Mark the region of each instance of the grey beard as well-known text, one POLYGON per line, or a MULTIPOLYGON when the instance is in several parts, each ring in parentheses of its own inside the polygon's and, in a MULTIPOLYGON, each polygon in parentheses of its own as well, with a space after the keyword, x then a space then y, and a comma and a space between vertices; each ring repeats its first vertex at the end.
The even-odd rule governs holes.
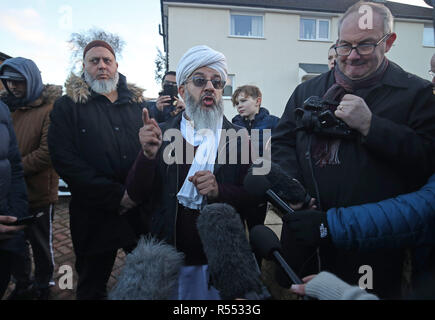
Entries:
POLYGON ((194 97, 189 94, 187 90, 185 90, 185 111, 187 116, 193 121, 195 130, 208 129, 212 130, 213 132, 222 128, 217 128, 219 121, 218 121, 223 115, 224 111, 224 107, 222 99, 219 99, 214 107, 209 107, 206 109, 201 108, 201 102, 195 101, 194 97))
POLYGON ((119 79, 119 75, 118 71, 113 78, 105 80, 100 80, 92 78, 92 77, 85 69, 84 72, 84 76, 86 83, 90 86, 93 91, 99 94, 108 94, 116 90, 117 88, 118 83, 119 79))

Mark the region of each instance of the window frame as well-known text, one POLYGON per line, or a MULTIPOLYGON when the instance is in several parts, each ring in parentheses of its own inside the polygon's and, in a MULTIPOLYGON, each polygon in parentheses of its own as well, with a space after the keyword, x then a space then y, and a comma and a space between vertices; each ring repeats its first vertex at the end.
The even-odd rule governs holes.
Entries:
POLYGON ((252 12, 234 12, 234 11, 229 13, 229 37, 243 38, 252 39, 264 39, 265 30, 265 15, 264 13, 252 12), (233 16, 244 16, 257 17, 261 17, 262 21, 262 35, 260 36, 238 35, 232 34, 232 26, 233 16))
POLYGON ((233 94, 236 89, 235 85, 235 81, 236 75, 234 74, 228 74, 227 77, 227 81, 228 83, 228 79, 231 79, 231 84, 232 90, 231 95, 224 95, 224 90, 226 86, 227 88, 227 84, 225 86, 222 92, 222 98, 226 100, 231 100, 233 94))
POLYGON ((300 16, 299 23, 299 40, 306 41, 311 41, 330 42, 331 40, 331 18, 320 17, 306 16, 300 16), (315 29, 316 34, 314 39, 310 39, 304 38, 301 37, 301 27, 302 19, 309 20, 315 20, 315 29), (319 37, 320 25, 319 21, 324 21, 328 22, 328 38, 321 38, 319 37))
POLYGON ((435 47, 435 40, 434 31, 434 27, 432 23, 424 23, 423 26, 422 44, 423 47, 428 47, 432 48, 435 47), (424 34, 425 36, 425 30, 428 28, 432 30, 432 43, 428 44, 429 43, 425 43, 425 39, 424 34))

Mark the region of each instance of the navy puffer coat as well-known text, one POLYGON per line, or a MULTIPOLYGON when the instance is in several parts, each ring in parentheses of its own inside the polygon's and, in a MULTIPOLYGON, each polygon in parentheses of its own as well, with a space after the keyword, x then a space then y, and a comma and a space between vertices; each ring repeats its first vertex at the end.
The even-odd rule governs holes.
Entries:
MULTIPOLYGON (((6 215, 18 217, 24 216, 27 211, 27 195, 20 155, 8 107, 0 101, 0 215, 6 215)), ((19 252, 23 249, 24 242, 23 237, 23 232, 18 232, 16 237, 6 240, 0 240, 0 250, 19 252)))

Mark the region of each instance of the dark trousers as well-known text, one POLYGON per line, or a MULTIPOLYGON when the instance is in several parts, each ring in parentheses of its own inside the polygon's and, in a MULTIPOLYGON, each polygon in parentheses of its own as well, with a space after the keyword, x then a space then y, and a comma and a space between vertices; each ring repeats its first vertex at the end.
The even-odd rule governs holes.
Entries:
POLYGON ((112 271, 113 266, 117 255, 117 250, 114 250, 101 253, 89 255, 84 255, 76 253, 76 261, 75 266, 78 276, 78 280, 76 294, 76 300, 103 300, 107 298, 107 290, 106 286, 112 271))
POLYGON ((41 212, 45 212, 35 223, 25 229, 26 247, 24 256, 13 255, 12 262, 12 274, 16 281, 17 288, 26 288, 32 283, 31 276, 31 263, 29 247, 29 242, 32 248, 35 267, 34 285, 37 288, 43 289, 53 285, 54 259, 52 241, 52 224, 54 213, 54 205, 52 204, 46 207, 29 209, 29 216, 41 212))
POLYGON ((2 250, 0 250, 0 299, 2 298, 8 286, 10 280, 11 272, 11 258, 12 254, 8 251, 2 250))

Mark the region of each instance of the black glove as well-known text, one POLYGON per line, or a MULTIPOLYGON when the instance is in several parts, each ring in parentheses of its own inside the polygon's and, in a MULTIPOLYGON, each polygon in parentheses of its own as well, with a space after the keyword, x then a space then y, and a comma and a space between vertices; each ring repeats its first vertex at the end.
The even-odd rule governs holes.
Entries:
POLYGON ((289 238, 297 244, 305 246, 317 246, 331 243, 329 228, 327 221, 327 214, 324 212, 312 210, 306 210, 302 211, 299 211, 289 214, 284 215, 282 219, 283 221, 283 228, 285 228, 289 238))

